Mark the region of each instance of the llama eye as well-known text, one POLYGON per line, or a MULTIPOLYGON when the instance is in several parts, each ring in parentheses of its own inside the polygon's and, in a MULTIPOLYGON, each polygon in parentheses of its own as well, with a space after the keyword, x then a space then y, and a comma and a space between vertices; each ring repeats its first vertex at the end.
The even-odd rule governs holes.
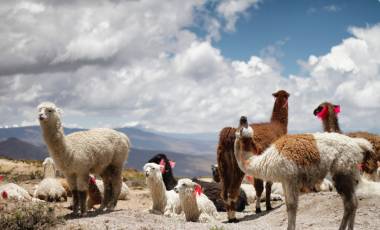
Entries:
POLYGON ((53 110, 48 110, 49 113, 53 112, 51 111, 53 110))

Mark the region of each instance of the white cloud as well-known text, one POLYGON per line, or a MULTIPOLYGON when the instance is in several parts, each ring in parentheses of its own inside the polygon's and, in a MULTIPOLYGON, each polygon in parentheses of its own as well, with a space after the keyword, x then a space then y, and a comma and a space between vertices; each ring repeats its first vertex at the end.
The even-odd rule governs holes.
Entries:
POLYGON ((218 5, 217 10, 217 12, 223 16, 225 18, 226 22, 226 30, 229 31, 234 31, 235 29, 235 25, 241 14, 243 14, 251 7, 258 7, 259 3, 262 1, 260 0, 224 0, 218 5))
MULTIPOLYGON (((112 2, 100 1, 90 7, 88 2, 76 3, 42 2, 44 9, 37 14, 19 13, 8 15, 0 9, 0 18, 7 22, 0 30, 0 45, 5 52, 0 53, 1 63, 0 105, 1 126, 17 124, 36 124, 35 106, 42 101, 51 100, 64 109, 64 123, 76 127, 139 125, 163 131, 192 132, 215 131, 227 125, 236 125, 239 115, 246 114, 254 121, 268 121, 273 104, 271 93, 281 88, 290 91, 290 130, 305 131, 320 130, 320 123, 312 114, 314 107, 323 101, 329 100, 342 105, 342 129, 362 129, 379 128, 379 122, 373 122, 380 110, 380 98, 378 94, 380 87, 380 25, 364 28, 349 28, 352 36, 344 40, 322 56, 310 55, 308 59, 300 62, 304 70, 302 75, 282 76, 276 59, 280 54, 268 48, 262 57, 253 55, 247 60, 229 60, 222 55, 221 51, 213 46, 210 37, 215 37, 221 25, 217 18, 208 18, 215 20, 215 30, 205 28, 211 33, 203 38, 186 29, 196 23, 196 10, 202 8, 204 1, 193 1, 161 2, 144 0, 112 2), (40 23, 31 24, 33 20, 40 23)), ((238 15, 247 8, 235 7, 232 15, 238 15)))

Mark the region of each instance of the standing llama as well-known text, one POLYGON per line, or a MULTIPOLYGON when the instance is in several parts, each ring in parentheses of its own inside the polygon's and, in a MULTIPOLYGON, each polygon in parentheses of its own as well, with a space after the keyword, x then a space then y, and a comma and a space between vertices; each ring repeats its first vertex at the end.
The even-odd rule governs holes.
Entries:
MULTIPOLYGON (((228 222, 238 222, 235 215, 235 203, 238 196, 241 184, 245 173, 239 169, 234 154, 233 155, 236 128, 226 127, 221 130, 219 140, 217 151, 217 160, 220 178, 222 186, 222 191, 221 195, 225 203, 228 216, 228 222)), ((283 135, 287 133, 288 117, 288 101, 289 93, 283 90, 281 90, 273 94, 275 101, 270 122, 266 123, 251 124, 250 126, 256 130, 254 138, 260 153, 272 143, 283 135)), ((257 197, 256 208, 256 213, 261 212, 260 204, 260 200, 263 190, 264 190, 263 181, 255 178, 254 181, 254 185, 257 197)), ((272 182, 267 181, 265 188, 266 190, 266 209, 271 210, 272 209, 270 201, 271 188, 272 182)))
MULTIPOLYGON (((342 133, 342 132, 339 126, 338 115, 340 111, 340 105, 334 105, 329 102, 324 102, 319 105, 314 111, 314 115, 321 119, 323 126, 323 130, 326 132, 331 132, 342 133)), ((380 162, 380 136, 378 135, 366 132, 352 132, 350 133, 346 133, 347 136, 358 138, 363 138, 369 141, 372 145, 375 154, 373 160, 367 160, 360 166, 366 168, 365 172, 366 176, 370 178, 374 176, 377 172, 377 165, 376 161, 380 162)))
POLYGON ((130 141, 126 135, 111 129, 94 129, 86 131, 76 132, 66 136, 64 134, 63 127, 61 121, 59 110, 53 103, 45 102, 38 106, 39 119, 43 137, 47 145, 50 155, 53 159, 56 165, 63 173, 67 179, 73 196, 73 214, 78 215, 79 207, 83 216, 87 211, 86 203, 87 193, 89 184, 88 179, 90 173, 99 174, 103 179, 105 186, 105 196, 99 209, 102 210, 106 209, 111 210, 115 208, 122 184, 121 175, 124 162, 127 158, 130 147, 130 141))
POLYGON ((337 191, 342 198, 344 206, 344 213, 339 230, 353 229, 355 216, 358 203, 355 191, 356 186, 360 180, 360 175, 356 165, 362 162, 363 156, 372 151, 372 146, 367 140, 360 138, 352 138, 336 133, 322 133, 290 135, 285 135, 276 141, 258 156, 257 146, 254 137, 254 129, 248 125, 246 117, 241 117, 240 121, 240 125, 236 133, 236 137, 234 145, 234 153, 240 168, 247 174, 266 180, 282 183, 288 215, 288 230, 294 230, 296 222, 296 214, 298 205, 299 189, 303 186, 314 186, 316 182, 323 179, 329 173, 331 174, 337 191))

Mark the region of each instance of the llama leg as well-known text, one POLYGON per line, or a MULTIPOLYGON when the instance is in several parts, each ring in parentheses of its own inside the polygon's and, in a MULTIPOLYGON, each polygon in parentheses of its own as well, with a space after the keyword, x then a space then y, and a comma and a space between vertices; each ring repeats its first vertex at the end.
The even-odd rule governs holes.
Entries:
POLYGON ((262 194, 264 189, 263 180, 262 180, 255 178, 254 179, 254 186, 256 193, 256 208, 255 212, 258 213, 262 212, 261 211, 260 203, 261 197, 262 194))
POLYGON ((295 230, 296 220, 296 216, 298 204, 298 200, 299 192, 298 187, 294 184, 284 184, 283 182, 283 188, 285 196, 285 201, 287 209, 288 219, 288 225, 287 229, 290 230, 295 230))
POLYGON ((72 205, 73 214, 76 215, 78 213, 79 207, 79 199, 77 186, 76 181, 76 176, 74 175, 69 175, 71 176, 66 176, 67 181, 71 190, 73 200, 72 205))
POLYGON ((101 206, 100 206, 99 210, 103 210, 107 207, 109 202, 110 202, 112 196, 112 192, 111 177, 110 171, 107 166, 104 172, 103 172, 101 176, 103 180, 104 188, 104 197, 102 200, 101 206))
POLYGON ((239 222, 238 221, 236 217, 236 202, 240 193, 240 188, 242 181, 244 177, 244 174, 240 173, 242 174, 237 176, 240 176, 232 179, 235 179, 231 181, 229 189, 228 198, 227 208, 228 222, 233 223, 239 222))
POLYGON ((87 213, 87 202, 88 184, 89 173, 85 173, 85 174, 78 176, 77 181, 78 191, 78 195, 79 205, 81 210, 81 214, 84 215, 87 213))
POLYGON ((272 210, 271 201, 271 188, 273 183, 269 181, 267 181, 265 186, 266 196, 266 208, 267 212, 268 210, 272 210))
POLYGON ((122 185, 121 170, 117 169, 113 167, 112 172, 112 177, 111 184, 112 188, 111 199, 109 203, 107 208, 110 210, 112 210, 116 207, 119 195, 120 195, 122 185))
POLYGON ((340 225, 339 230, 345 230, 347 227, 348 224, 348 229, 351 230, 353 229, 354 225, 355 216, 358 203, 357 198, 355 192, 355 182, 353 176, 349 175, 339 174, 338 175, 334 175, 333 178, 337 192, 339 193, 342 198, 344 206, 344 212, 342 220, 340 225))

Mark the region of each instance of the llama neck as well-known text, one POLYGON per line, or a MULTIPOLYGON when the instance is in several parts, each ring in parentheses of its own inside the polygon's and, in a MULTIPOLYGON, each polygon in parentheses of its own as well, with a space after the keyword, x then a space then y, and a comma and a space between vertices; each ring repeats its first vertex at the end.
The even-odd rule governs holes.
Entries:
POLYGON ((235 157, 237 161, 239 167, 245 174, 252 175, 256 177, 261 179, 266 180, 266 176, 265 172, 267 167, 265 167, 265 162, 268 161, 263 158, 266 158, 265 154, 257 155, 256 154, 249 151, 242 151, 240 148, 240 143, 236 138, 234 147, 235 147, 234 151, 235 157))
POLYGON ((54 124, 47 124, 41 125, 43 136, 44 139, 46 143, 50 154, 56 163, 58 167, 58 168, 62 169, 63 163, 71 156, 68 156, 69 152, 67 149, 66 140, 61 122, 59 120, 54 124))
POLYGON ((342 133, 340 129, 338 119, 334 111, 330 111, 331 109, 329 108, 329 112, 327 117, 322 120, 323 126, 324 131, 327 132, 331 132, 342 133))
POLYGON ((162 212, 163 213, 167 202, 166 191, 166 190, 165 186, 162 180, 162 178, 148 178, 147 183, 151 193, 153 202, 153 210, 158 210, 162 212))
POLYGON ((280 102, 277 98, 274 104, 270 121, 273 123, 273 122, 277 122, 281 124, 286 132, 287 132, 288 120, 288 105, 284 106, 284 103, 280 103, 280 102))
POLYGON ((179 193, 182 209, 184 211, 185 215, 187 221, 197 221, 200 215, 199 207, 198 207, 196 194, 193 192, 189 193, 183 194, 179 193))
POLYGON ((44 168, 44 178, 55 178, 56 170, 54 164, 49 163, 45 165, 44 168))

